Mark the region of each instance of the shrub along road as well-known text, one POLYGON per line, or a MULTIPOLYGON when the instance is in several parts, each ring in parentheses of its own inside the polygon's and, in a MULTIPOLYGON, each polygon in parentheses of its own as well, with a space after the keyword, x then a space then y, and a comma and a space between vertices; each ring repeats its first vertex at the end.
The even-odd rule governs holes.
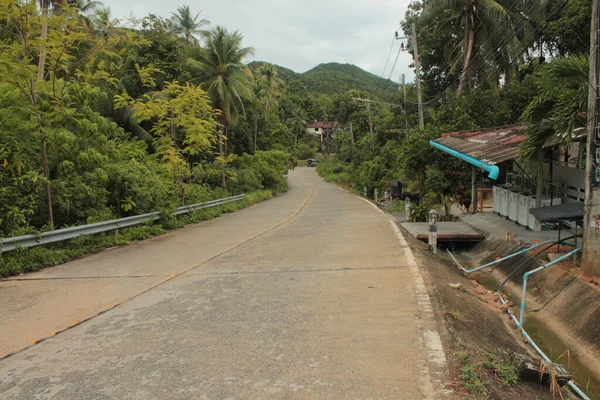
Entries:
POLYGON ((274 199, 225 216, 129 246, 107 251, 33 274, 0 282, 0 335, 1 353, 13 353, 0 361, 0 397, 8 399, 51 398, 71 399, 92 398, 242 398, 401 398, 405 399, 438 398, 444 358, 432 320, 431 309, 410 249, 389 224, 389 218, 364 201, 320 179, 313 169, 301 168, 290 173, 290 191, 274 199))

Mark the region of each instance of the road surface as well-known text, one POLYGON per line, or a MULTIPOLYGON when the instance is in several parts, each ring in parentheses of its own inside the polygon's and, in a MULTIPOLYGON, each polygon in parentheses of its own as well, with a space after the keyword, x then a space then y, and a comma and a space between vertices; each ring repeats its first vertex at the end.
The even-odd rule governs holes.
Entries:
POLYGON ((441 398, 440 374, 444 372, 444 357, 421 276, 404 239, 391 223, 389 217, 364 200, 322 181, 313 169, 301 168, 289 173, 290 191, 276 198, 223 217, 187 227, 150 240, 106 251, 47 270, 0 282, 0 399, 434 399, 441 398))

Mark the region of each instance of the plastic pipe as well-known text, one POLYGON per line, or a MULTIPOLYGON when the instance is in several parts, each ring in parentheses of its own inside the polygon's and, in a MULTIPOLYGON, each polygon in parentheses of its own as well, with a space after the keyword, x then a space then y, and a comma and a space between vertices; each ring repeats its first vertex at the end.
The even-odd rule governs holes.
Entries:
POLYGON ((523 327, 524 313, 525 308, 526 296, 527 283, 529 276, 545 269, 573 255, 581 250, 580 247, 560 257, 553 261, 539 267, 531 271, 529 271, 524 274, 523 283, 522 297, 520 309, 519 323, 518 324, 521 329, 523 327))
POLYGON ((505 284, 509 281, 512 276, 536 257, 543 252, 546 251, 559 243, 572 239, 577 237, 577 235, 573 235, 566 238, 561 239, 560 241, 554 242, 550 245, 543 248, 537 252, 532 256, 524 262, 522 263, 508 275, 504 281, 502 282, 497 290, 498 293, 505 284))
POLYGON ((552 241, 544 241, 544 242, 534 245, 528 248, 523 249, 517 252, 496 260, 470 270, 466 270, 456 259, 452 253, 448 249, 447 252, 451 257, 457 266, 464 272, 468 274, 472 273, 476 271, 490 266, 501 262, 534 249, 549 243, 552 241))
POLYGON ((449 154, 461 159, 488 172, 488 176, 490 179, 497 180, 499 173, 499 169, 496 165, 492 165, 484 163, 484 162, 466 154, 457 151, 449 148, 431 140, 430 145, 449 154))
MULTIPOLYGON (((526 331, 520 326, 518 321, 509 306, 507 311, 513 320, 517 325, 521 331, 523 335, 541 357, 548 363, 553 363, 547 356, 539 347, 526 331)), ((591 400, 582 390, 578 388, 574 381, 571 380, 566 383, 575 393, 585 400, 591 400)), ((501 302, 505 305, 508 305, 499 291, 498 294, 501 302)))

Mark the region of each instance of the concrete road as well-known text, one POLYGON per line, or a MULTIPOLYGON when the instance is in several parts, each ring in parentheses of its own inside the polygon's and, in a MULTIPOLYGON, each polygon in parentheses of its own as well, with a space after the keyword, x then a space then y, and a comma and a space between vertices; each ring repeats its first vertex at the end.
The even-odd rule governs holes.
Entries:
POLYGON ((110 250, 58 267, 0 283, 0 344, 4 357, 0 362, 0 399, 416 399, 440 397, 445 360, 422 279, 409 248, 388 217, 363 200, 319 179, 313 169, 301 168, 290 173, 290 190, 277 198, 225 216, 126 247, 110 250))

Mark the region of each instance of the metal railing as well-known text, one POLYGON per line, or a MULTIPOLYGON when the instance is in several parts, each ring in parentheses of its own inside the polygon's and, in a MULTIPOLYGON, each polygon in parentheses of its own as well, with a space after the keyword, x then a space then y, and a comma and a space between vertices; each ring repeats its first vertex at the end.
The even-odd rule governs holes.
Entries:
MULTIPOLYGON (((18 247, 32 247, 73 239, 82 236, 96 234, 141 224, 159 219, 161 215, 159 211, 135 216, 72 227, 45 232, 38 235, 31 234, 8 238, 0 239, 0 253, 2 253, 14 250, 18 247)), ((245 194, 235 196, 177 208, 173 215, 179 215, 202 209, 215 207, 224 204, 245 199, 245 194)))

